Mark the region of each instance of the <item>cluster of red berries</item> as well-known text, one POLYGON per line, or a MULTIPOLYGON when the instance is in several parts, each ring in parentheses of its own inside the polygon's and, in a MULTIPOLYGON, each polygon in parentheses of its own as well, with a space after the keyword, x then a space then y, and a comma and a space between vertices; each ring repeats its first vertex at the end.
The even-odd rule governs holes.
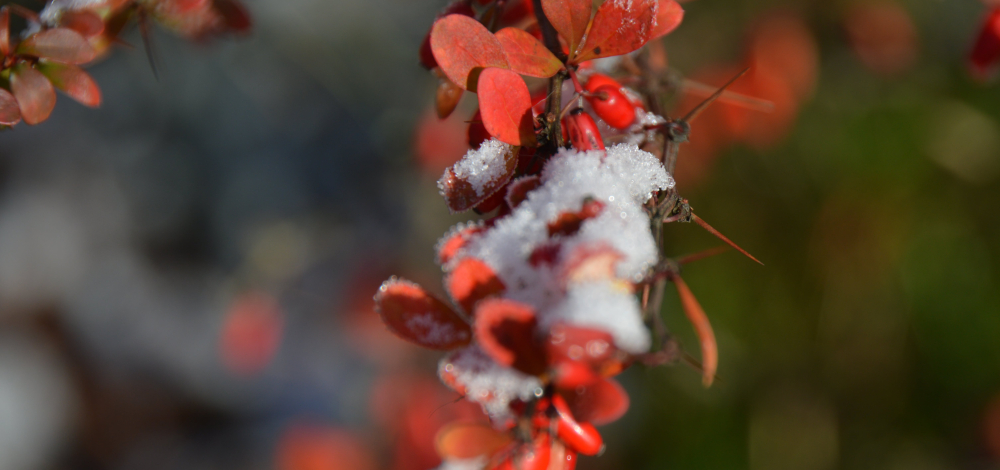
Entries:
POLYGON ((147 42, 148 20, 154 20, 183 36, 197 40, 225 33, 240 33, 248 31, 251 25, 249 14, 236 0, 96 0, 86 1, 50 0, 42 11, 37 13, 18 5, 0 6, 0 128, 12 126, 23 120, 32 126, 48 119, 56 103, 55 88, 88 107, 100 106, 101 93, 93 78, 79 67, 105 54, 111 45, 122 42, 119 36, 132 19, 137 20, 147 42), (10 13, 24 17, 28 24, 19 41, 11 42, 10 13))

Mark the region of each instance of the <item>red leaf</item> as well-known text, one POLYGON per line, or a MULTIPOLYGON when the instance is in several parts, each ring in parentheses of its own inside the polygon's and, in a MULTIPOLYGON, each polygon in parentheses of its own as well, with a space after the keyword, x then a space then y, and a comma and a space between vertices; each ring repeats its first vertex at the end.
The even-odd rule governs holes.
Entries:
POLYGON ((448 350, 467 345, 471 340, 471 329, 466 321, 442 301, 429 294, 417 284, 404 280, 394 278, 383 283, 375 297, 376 306, 381 318, 389 330, 402 338, 431 349, 448 350))
POLYGON ((55 106, 56 96, 52 85, 46 77, 26 63, 20 63, 14 67, 10 77, 11 89, 18 103, 22 117, 27 124, 32 125, 42 122, 48 118, 55 106))
POLYGON ((519 28, 509 27, 495 33, 502 46, 511 70, 523 75, 544 78, 553 77, 564 65, 540 42, 532 35, 519 28))
POLYGON ((535 312, 531 306, 507 299, 487 299, 480 303, 476 310, 475 331, 477 340, 484 351, 498 363, 514 368, 531 375, 539 375, 546 369, 545 350, 535 341, 535 331, 537 324, 535 312))
POLYGON ((11 126, 21 121, 21 110, 17 108, 17 101, 12 94, 0 87, 0 125, 11 126))
POLYGON ((534 125, 530 94, 524 80, 516 73, 509 70, 494 68, 488 68, 482 72, 479 78, 479 102, 483 123, 489 133, 502 141, 512 145, 535 146, 534 125))
POLYGON ((995 7, 989 13, 982 27, 970 54, 969 63, 973 75, 980 80, 986 80, 995 72, 1000 61, 1000 7, 995 7))
POLYGON ((71 10, 63 12, 60 22, 61 26, 75 31, 87 38, 99 35, 104 31, 105 24, 101 17, 92 11, 80 10, 71 10))
POLYGON ((684 10, 676 0, 660 0, 656 16, 656 25, 653 30, 650 40, 664 36, 670 33, 680 25, 684 16, 684 10))
MULTIPOLYGON (((441 74, 436 94, 436 111, 439 119, 445 119, 450 116, 457 106, 464 92, 463 89, 451 81, 448 77, 441 74)), ((435 69, 436 72, 441 69, 435 69)))
POLYGON ((652 38, 657 7, 657 0, 606 0, 598 9, 579 57, 574 60, 576 63, 597 58, 620 55, 635 51, 652 38))
POLYGON ((701 346, 703 374, 703 382, 706 387, 711 385, 714 380, 718 362, 717 344, 712 327, 703 309, 692 292, 680 276, 674 276, 673 281, 676 285, 685 314, 694 327, 701 346))
POLYGON ((494 430, 491 425, 483 423, 459 423, 450 424, 439 430, 435 438, 435 448, 441 457, 447 459, 469 459, 481 456, 491 456, 504 447, 511 443, 511 438, 509 434, 494 430))
POLYGON ((497 295, 505 291, 506 287, 493 270, 484 262, 475 258, 464 258, 459 261, 448 275, 446 282, 448 291, 457 304, 463 308, 465 312, 473 312, 475 305, 485 298, 497 295))
POLYGON ((629 398, 626 392, 617 381, 610 379, 604 379, 589 386, 576 390, 576 393, 567 393, 565 397, 574 417, 581 422, 588 422, 598 426, 612 422, 622 417, 629 407, 629 398))
POLYGON ((592 10, 592 0, 542 0, 541 5, 545 15, 554 28, 568 43, 571 58, 576 51, 586 31, 587 26, 590 21, 592 10))
POLYGON ((10 14, 8 6, 0 7, 0 58, 4 58, 10 53, 10 31, 9 24, 10 14))
MULTIPOLYGON (((517 149, 506 149, 499 155, 482 154, 489 149, 481 147, 478 151, 470 151, 457 163, 446 170, 444 174, 437 182, 440 191, 452 213, 456 213, 471 209, 506 185, 515 171, 517 162, 517 149), (502 171, 491 175, 484 175, 483 172, 493 172, 490 168, 483 168, 487 166, 499 165, 503 164, 502 171)), ((494 141, 494 145, 506 145, 494 141)))
POLYGON ((508 64, 502 47, 498 39, 484 26, 475 19, 459 14, 451 14, 436 21, 431 31, 431 47, 437 63, 448 77, 456 84, 464 89, 475 91, 481 70, 489 67, 500 68, 508 68, 508 64))
POLYGON ((238 295, 230 306, 224 320, 220 341, 220 346, 223 363, 233 373, 245 376, 258 374, 271 362, 281 343, 284 326, 284 314, 277 300, 267 293, 252 291, 238 295))
POLYGON ((566 212, 562 213, 553 221, 547 224, 548 234, 550 237, 556 235, 571 236, 579 230, 583 222, 600 214, 604 207, 603 203, 599 201, 590 199, 584 202, 580 211, 574 212, 566 212))
POLYGON ((77 66, 52 62, 44 63, 37 63, 39 69, 50 81, 56 87, 75 100, 86 106, 97 107, 101 104, 101 91, 91 76, 77 66))
POLYGON ((86 39, 79 32, 66 28, 55 28, 36 33, 23 40, 17 47, 17 53, 21 54, 50 59, 55 61, 73 64, 82 64, 92 61, 96 56, 96 52, 86 39))
POLYGON ((541 179, 537 176, 526 176, 513 180, 508 186, 506 200, 511 209, 515 208, 527 199, 529 192, 541 186, 541 179))
POLYGON ((448 264, 469 241, 472 237, 485 231, 485 227, 481 225, 468 225, 461 224, 453 229, 440 240, 436 248, 438 264, 444 266, 448 264))

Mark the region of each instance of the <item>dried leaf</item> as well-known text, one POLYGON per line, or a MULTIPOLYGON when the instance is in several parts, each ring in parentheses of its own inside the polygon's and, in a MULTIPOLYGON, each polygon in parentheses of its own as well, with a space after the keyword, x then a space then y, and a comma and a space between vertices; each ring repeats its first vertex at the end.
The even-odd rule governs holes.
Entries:
POLYGON ((506 69, 488 68, 482 72, 479 78, 479 105, 484 125, 489 133, 502 141, 512 145, 534 146, 536 141, 530 93, 523 79, 516 73, 506 69))
POLYGON ((701 346, 703 371, 703 382, 706 387, 711 385, 714 379, 718 363, 717 345, 713 330, 707 316, 694 295, 680 276, 673 276, 672 280, 676 285, 685 314, 694 327, 701 346))
POLYGON ((447 305, 427 292, 417 284, 405 280, 393 278, 383 283, 375 297, 376 307, 381 318, 390 331, 404 339, 431 349, 448 350, 467 345, 471 340, 471 329, 466 321, 447 305))
POLYGON ((451 14, 436 21, 431 31, 431 47, 437 63, 448 77, 456 84, 464 89, 476 91, 480 71, 488 67, 499 68, 508 68, 507 60, 499 40, 484 26, 474 19, 460 14, 451 14))
POLYGON ((252 21, 251 16, 247 9, 239 2, 232 0, 213 0, 214 10, 223 18, 227 32, 238 33, 248 33, 252 27, 252 21))
POLYGON ((670 33, 680 25, 684 16, 684 11, 680 4, 675 0, 660 0, 656 16, 656 25, 651 35, 650 40, 664 36, 670 33))
MULTIPOLYGON (((454 165, 446 170, 437 183, 440 192, 445 199, 450 211, 454 213, 462 212, 473 208, 505 186, 515 172, 517 163, 517 147, 510 149, 497 156, 481 154, 482 146, 480 151, 471 151, 454 165), (468 167, 475 169, 480 174, 472 174, 468 167), (487 165, 491 167, 480 172, 487 165), (495 167, 498 171, 491 173, 495 167), (488 170, 491 174, 483 174, 488 170)), ((483 144, 485 146, 491 144, 488 142, 483 144)))
POLYGON ((10 53, 10 14, 8 6, 0 7, 0 58, 4 58, 10 53))
POLYGON ((653 36, 657 5, 657 0, 607 0, 598 8, 580 55, 573 61, 577 63, 597 58, 621 55, 637 50, 653 36))
POLYGON ((590 21, 592 10, 592 0, 542 0, 541 4, 543 11, 555 30, 565 39, 568 44, 571 58, 576 51, 586 31, 587 26, 590 21))
POLYGON ((61 26, 68 28, 77 32, 87 39, 100 34, 106 29, 104 22, 99 15, 91 11, 85 10, 70 10, 64 12, 60 20, 61 26))
POLYGON ((470 459, 480 456, 491 456, 512 442, 509 434, 494 430, 491 425, 484 423, 464 423, 458 422, 449 424, 439 430, 435 438, 435 447, 439 455, 445 459, 470 459))
POLYGON ((27 124, 34 125, 44 121, 49 117, 55 105, 56 95, 52 85, 44 75, 26 63, 20 63, 13 68, 10 79, 12 93, 17 100, 22 117, 27 124))
POLYGON ((14 96, 4 89, 0 88, 0 125, 12 126, 21 120, 21 115, 17 101, 14 96))
POLYGON ((535 332, 537 320, 534 310, 531 306, 507 299, 495 298, 482 301, 476 308, 475 332, 477 341, 483 350, 499 364, 511 367, 531 375, 539 375, 546 370, 545 350, 535 341, 535 332))
POLYGON ((17 47, 17 53, 21 54, 50 59, 55 61, 73 64, 82 64, 92 61, 96 56, 96 52, 86 39, 79 32, 66 28, 55 28, 36 33, 23 40, 17 47))
POLYGON ((542 78, 553 77, 564 65, 540 42, 532 35, 519 28, 509 27, 496 32, 496 36, 500 42, 506 55, 507 61, 510 69, 520 74, 542 78))
POLYGON ((77 66, 51 62, 38 62, 37 67, 50 81, 56 87, 81 104, 91 107, 98 107, 101 103, 101 91, 91 76, 77 66))
POLYGON ((489 265, 476 258, 463 258, 457 262, 447 277, 446 282, 447 288, 453 300, 467 312, 473 312, 475 305, 483 299, 503 293, 506 287, 489 265))

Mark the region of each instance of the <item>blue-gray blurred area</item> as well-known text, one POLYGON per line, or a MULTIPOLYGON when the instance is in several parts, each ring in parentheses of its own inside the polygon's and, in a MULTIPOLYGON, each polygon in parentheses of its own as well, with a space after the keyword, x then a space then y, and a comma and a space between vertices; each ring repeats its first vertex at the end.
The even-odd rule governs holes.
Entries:
MULTIPOLYGON (((62 95, 50 120, 0 133, 0 470, 72 469, 157 470, 190 469, 369 470, 373 468, 405 469, 408 455, 383 424, 373 387, 388 376, 433 375, 436 353, 397 352, 382 337, 368 339, 369 300, 380 280, 395 272, 441 291, 432 251, 437 237, 466 215, 449 216, 429 174, 413 158, 414 128, 432 103, 436 80, 418 65, 417 50, 443 0, 246 0, 256 22, 251 35, 196 45, 158 29, 152 36, 159 79, 155 78, 135 30, 125 36, 136 48, 121 47, 89 69, 104 92, 102 107, 88 110, 62 95), (331 431, 315 445, 297 443, 287 430, 299 423, 331 431), (247 292, 273 300, 277 312, 239 316, 247 292)), ((851 8, 869 1, 698 0, 685 3, 686 22, 665 41, 672 66, 684 74, 741 57, 748 29, 765 13, 780 8, 802 18, 819 47, 818 80, 784 137, 766 148, 738 144, 720 149, 696 185, 678 181, 697 213, 766 263, 761 267, 730 253, 685 267, 684 276, 712 319, 720 345, 719 381, 708 391, 688 366, 630 370, 622 379, 633 398, 629 414, 603 431, 609 450, 603 457, 583 459, 580 468, 809 470, 856 469, 1000 469, 1000 88, 968 79, 964 62, 986 7, 976 0, 895 2, 915 25, 914 57, 891 67, 866 53, 852 29, 851 8)), ((666 233, 672 255, 714 247, 716 241, 695 226, 673 224, 666 233)), ((668 325, 689 352, 699 349, 674 295, 663 309, 668 325)))

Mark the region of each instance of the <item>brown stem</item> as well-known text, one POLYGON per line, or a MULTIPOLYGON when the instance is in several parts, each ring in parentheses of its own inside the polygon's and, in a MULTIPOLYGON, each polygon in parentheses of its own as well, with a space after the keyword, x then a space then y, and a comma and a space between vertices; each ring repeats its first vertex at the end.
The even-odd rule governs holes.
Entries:
POLYGON ((543 43, 559 60, 565 64, 569 58, 564 54, 558 39, 558 34, 545 15, 541 4, 541 0, 533 0, 534 11, 543 37, 543 43))

